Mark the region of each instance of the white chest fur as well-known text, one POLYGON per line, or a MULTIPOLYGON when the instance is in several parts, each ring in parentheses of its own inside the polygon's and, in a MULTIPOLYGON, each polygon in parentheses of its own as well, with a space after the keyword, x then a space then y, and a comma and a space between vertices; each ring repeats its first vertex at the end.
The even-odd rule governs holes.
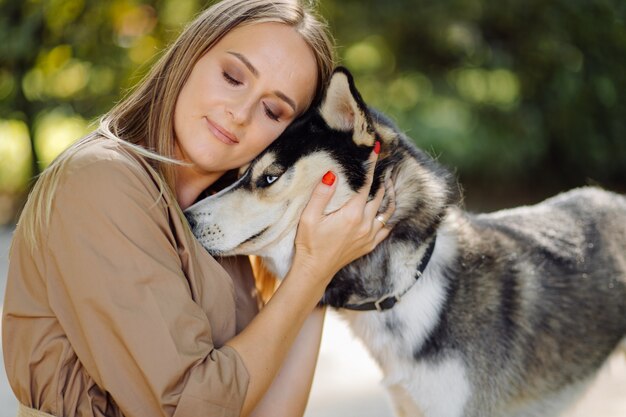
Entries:
POLYGON ((445 282, 441 274, 441 266, 454 256, 456 249, 453 238, 445 233, 439 233, 436 247, 430 262, 423 275, 392 309, 384 312, 359 312, 340 310, 340 314, 347 320, 353 333, 361 339, 381 368, 384 375, 383 383, 390 391, 398 416, 453 417, 463 417, 463 410, 472 392, 466 373, 466 368, 461 358, 451 356, 435 362, 415 361, 414 354, 425 342, 437 324, 445 301, 445 282))

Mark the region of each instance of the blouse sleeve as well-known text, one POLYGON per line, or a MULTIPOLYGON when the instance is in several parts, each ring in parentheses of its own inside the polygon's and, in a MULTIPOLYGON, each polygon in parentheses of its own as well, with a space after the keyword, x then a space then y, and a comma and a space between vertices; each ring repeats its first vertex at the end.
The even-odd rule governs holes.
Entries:
POLYGON ((245 396, 248 383, 248 373, 238 353, 227 346, 217 348, 212 341, 211 325, 204 310, 193 300, 189 285, 183 272, 165 205, 157 203, 155 192, 148 187, 138 168, 127 162, 111 160, 102 160, 69 171, 56 192, 47 238, 46 271, 50 304, 84 368, 100 387, 110 394, 125 416, 238 416, 245 396))

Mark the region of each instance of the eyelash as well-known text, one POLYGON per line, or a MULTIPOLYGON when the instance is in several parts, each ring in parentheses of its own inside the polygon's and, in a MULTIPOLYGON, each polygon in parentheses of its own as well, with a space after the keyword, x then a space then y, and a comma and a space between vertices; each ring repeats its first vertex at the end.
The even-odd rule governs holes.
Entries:
POLYGON ((279 116, 278 116, 271 111, 268 106, 264 105, 266 115, 271 119, 275 121, 279 121, 279 116))
POLYGON ((234 78, 227 73, 228 72, 223 71, 222 74, 225 80, 230 84, 234 86, 237 86, 242 84, 240 81, 234 78))
MULTIPOLYGON (((236 79, 231 76, 225 71, 223 71, 222 74, 225 80, 230 84, 234 86, 238 86, 242 84, 239 80, 236 79)), ((275 121, 280 121, 279 116, 278 116, 271 111, 267 105, 264 105, 265 114, 272 120, 275 121)))

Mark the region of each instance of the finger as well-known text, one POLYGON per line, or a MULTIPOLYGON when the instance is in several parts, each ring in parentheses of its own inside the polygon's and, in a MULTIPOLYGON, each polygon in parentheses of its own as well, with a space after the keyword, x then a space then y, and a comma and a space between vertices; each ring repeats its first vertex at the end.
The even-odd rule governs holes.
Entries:
POLYGON ((368 160, 368 170, 365 183, 362 189, 359 191, 358 198, 363 203, 367 201, 369 194, 373 181, 375 169, 379 154, 381 145, 379 141, 376 141, 372 152, 368 160))
POLYGON ((370 220, 374 219, 378 212, 382 203, 385 193, 385 187, 380 187, 377 191, 373 199, 366 204, 364 211, 364 217, 366 220, 370 220))
POLYGON ((395 189, 391 180, 387 180, 385 183, 385 194, 387 198, 387 203, 388 201, 387 207, 383 213, 385 221, 388 221, 392 216, 395 211, 396 207, 395 189))
POLYGON ((387 206, 384 212, 377 212, 374 218, 374 224, 372 228, 372 234, 375 235, 382 229, 392 230, 393 224, 388 223, 395 212, 395 192, 391 183, 386 180, 384 190, 385 188, 385 194, 388 198, 387 206))
POLYGON ((387 222, 392 216, 395 211, 396 206, 395 195, 395 190, 392 181, 386 179, 384 186, 379 189, 374 199, 367 204, 371 206, 366 208, 366 213, 372 213, 368 210, 376 209, 376 217, 380 217, 383 222, 387 222), (384 211, 380 211, 381 206, 386 199, 384 211))
POLYGON ((380 244, 384 239, 388 237, 391 231, 390 228, 385 227, 381 227, 377 232, 374 237, 373 244, 373 248, 374 248, 380 244))
POLYGON ((305 218, 316 221, 323 217, 325 210, 336 189, 336 176, 332 171, 328 171, 314 189, 312 194, 302 214, 301 218, 305 218))

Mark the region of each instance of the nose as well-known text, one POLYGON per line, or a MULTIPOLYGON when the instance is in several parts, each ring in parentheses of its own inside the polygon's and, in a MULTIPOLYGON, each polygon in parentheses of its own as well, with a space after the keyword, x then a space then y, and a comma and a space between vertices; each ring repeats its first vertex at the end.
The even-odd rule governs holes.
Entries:
POLYGON ((230 103, 227 109, 227 112, 230 116, 235 124, 240 125, 244 125, 250 120, 253 109, 253 99, 243 99, 230 103))

